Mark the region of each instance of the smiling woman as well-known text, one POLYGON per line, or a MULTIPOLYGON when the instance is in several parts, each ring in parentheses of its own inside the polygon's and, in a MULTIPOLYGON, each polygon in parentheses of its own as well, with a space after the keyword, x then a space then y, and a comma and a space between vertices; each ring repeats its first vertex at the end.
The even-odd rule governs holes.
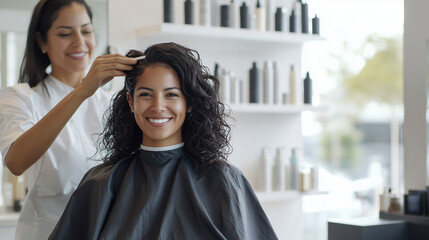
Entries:
MULTIPOLYGON (((85 176, 70 200, 61 218, 49 239, 249 239, 277 239, 275 234, 250 185, 240 171, 225 161, 230 151, 229 138, 230 129, 224 120, 227 116, 223 104, 219 102, 217 92, 218 80, 207 72, 206 68, 202 66, 197 52, 174 43, 164 43, 150 46, 144 53, 146 58, 138 62, 132 71, 127 71, 125 86, 114 98, 107 124, 103 133, 102 146, 108 153, 105 163, 91 169, 85 176)), ((133 50, 126 55, 135 58, 143 53, 133 50)))
POLYGON ((87 74, 86 70, 89 65, 95 49, 95 37, 92 25, 92 11, 84 0, 40 0, 34 8, 28 31, 26 47, 19 79, 20 84, 0 89, 0 148, 5 166, 15 175, 25 174, 28 190, 19 218, 15 239, 46 239, 63 211, 66 203, 82 177, 88 169, 98 163, 90 160, 96 151, 93 135, 102 132, 102 117, 110 98, 108 94, 98 88, 115 77, 125 75, 124 71, 131 70, 137 61, 118 54, 108 55, 97 57, 87 74), (50 65, 52 72, 48 71, 50 65))

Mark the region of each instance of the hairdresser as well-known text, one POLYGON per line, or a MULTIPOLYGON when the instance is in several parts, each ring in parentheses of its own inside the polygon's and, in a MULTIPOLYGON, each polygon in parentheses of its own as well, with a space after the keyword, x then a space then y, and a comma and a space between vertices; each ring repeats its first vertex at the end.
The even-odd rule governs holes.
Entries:
POLYGON ((85 0, 42 0, 35 6, 29 27, 25 53, 20 70, 19 84, 0 90, 0 150, 3 154, 4 165, 15 175, 25 174, 28 190, 18 222, 15 239, 31 240, 30 239, 46 240, 60 217, 72 193, 87 170, 98 164, 93 159, 96 152, 94 140, 102 130, 102 117, 110 101, 109 95, 98 88, 116 76, 125 76, 124 71, 132 70, 137 61, 118 54, 97 57, 87 73, 87 69, 93 56, 95 47, 94 30, 92 24, 92 13, 85 0))

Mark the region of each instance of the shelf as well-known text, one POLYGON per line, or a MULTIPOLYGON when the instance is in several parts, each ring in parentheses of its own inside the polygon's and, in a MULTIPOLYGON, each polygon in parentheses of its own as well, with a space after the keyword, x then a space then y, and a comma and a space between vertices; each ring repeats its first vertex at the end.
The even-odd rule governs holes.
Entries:
POLYGON ((177 37, 188 38, 205 38, 206 41, 211 40, 215 42, 219 40, 236 41, 272 43, 291 44, 291 43, 300 44, 310 41, 323 40, 323 38, 318 35, 294 33, 282 32, 263 32, 247 29, 238 29, 222 27, 214 27, 191 25, 186 25, 165 23, 143 27, 137 30, 137 35, 146 39, 153 37, 159 40, 161 36, 167 39, 171 38, 176 39, 177 37))
POLYGON ((429 225, 429 216, 412 215, 404 214, 392 213, 381 211, 379 213, 379 217, 383 219, 396 220, 402 220, 411 223, 423 225, 429 225))
POLYGON ((322 112, 328 110, 327 106, 315 106, 307 104, 299 105, 279 105, 269 104, 271 105, 265 104, 227 104, 231 109, 233 113, 289 113, 300 113, 304 111, 322 112))
POLYGON ((318 191, 314 190, 303 192, 302 192, 295 190, 288 190, 286 191, 282 191, 262 192, 255 192, 258 199, 261 203, 265 203, 282 202, 294 199, 298 197, 313 195, 326 194, 329 192, 325 191, 318 191))

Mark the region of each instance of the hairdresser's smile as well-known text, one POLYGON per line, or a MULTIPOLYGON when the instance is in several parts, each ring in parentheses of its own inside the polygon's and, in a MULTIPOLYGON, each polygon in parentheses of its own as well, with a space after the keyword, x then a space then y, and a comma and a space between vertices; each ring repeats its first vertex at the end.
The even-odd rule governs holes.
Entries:
POLYGON ((67 55, 74 59, 80 60, 84 58, 88 52, 86 51, 81 51, 83 52, 78 52, 68 53, 67 55))
POLYGON ((186 114, 186 100, 181 90, 180 83, 176 73, 168 66, 163 64, 148 66, 142 74, 138 77, 133 96, 127 95, 128 100, 131 110, 134 114, 135 121, 142 131, 143 138, 141 143, 146 146, 157 147, 174 145, 182 142, 181 130, 186 114))

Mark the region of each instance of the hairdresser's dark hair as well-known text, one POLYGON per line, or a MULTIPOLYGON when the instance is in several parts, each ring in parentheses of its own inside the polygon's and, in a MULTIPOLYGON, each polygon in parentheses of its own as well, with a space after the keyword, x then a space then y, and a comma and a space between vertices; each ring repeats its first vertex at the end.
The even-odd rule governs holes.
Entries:
POLYGON ((47 76, 46 69, 51 63, 47 54, 43 54, 37 39, 37 34, 39 34, 42 41, 46 42, 47 38, 47 33, 58 16, 58 14, 61 9, 74 3, 80 4, 84 6, 92 23, 92 12, 90 8, 84 0, 40 0, 34 9, 28 31, 25 51, 20 70, 19 83, 28 83, 32 87, 43 81, 47 76))
POLYGON ((137 50, 130 50, 125 56, 134 57, 145 55, 145 59, 139 61, 132 71, 128 71, 125 80, 124 88, 115 94, 110 108, 107 113, 106 125, 98 143, 100 150, 104 150, 107 155, 103 159, 106 164, 115 164, 123 158, 139 150, 142 139, 142 133, 135 120, 127 101, 127 91, 133 97, 137 79, 148 67, 159 64, 166 64, 176 72, 180 82, 181 90, 186 100, 187 108, 191 107, 192 111, 186 115, 182 128, 182 139, 184 143, 184 149, 190 158, 201 163, 203 167, 227 164, 227 158, 233 149, 229 143, 231 130, 225 119, 228 117, 224 104, 218 101, 218 94, 219 82, 217 78, 209 74, 208 68, 202 65, 198 52, 175 43, 160 43, 150 47, 143 53, 137 50))

